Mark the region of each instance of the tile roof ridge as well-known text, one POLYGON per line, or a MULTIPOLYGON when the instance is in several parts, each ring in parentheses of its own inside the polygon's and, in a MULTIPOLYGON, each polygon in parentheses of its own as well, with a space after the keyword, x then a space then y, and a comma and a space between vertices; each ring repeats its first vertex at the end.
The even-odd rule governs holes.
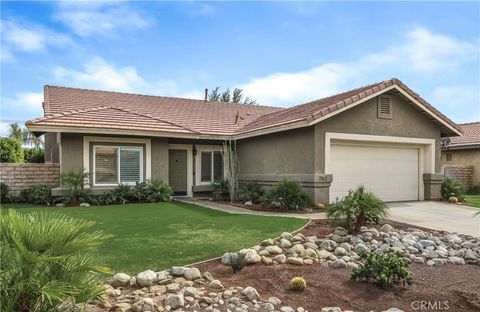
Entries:
POLYGON ((147 94, 143 94, 128 92, 113 91, 99 90, 87 88, 70 87, 54 85, 45 85, 46 88, 56 88, 76 90, 83 91, 87 91, 103 93, 110 93, 122 95, 129 95, 143 97, 151 97, 156 98, 186 100, 198 102, 227 105, 242 105, 254 107, 270 108, 284 110, 285 108, 273 106, 264 105, 256 104, 248 104, 228 102, 218 101, 207 101, 200 99, 187 98, 183 97, 166 96, 147 94))
POLYGON ((125 108, 117 106, 111 106, 112 109, 115 109, 133 114, 139 115, 140 116, 145 117, 159 121, 173 125, 180 128, 184 129, 193 133, 195 133, 199 134, 200 132, 194 130, 182 125, 169 121, 153 116, 149 114, 140 113, 128 108, 125 108))
POLYGON ((332 108, 340 105, 342 107, 353 103, 367 96, 367 92, 373 94, 378 92, 391 85, 395 84, 396 78, 391 79, 382 81, 375 83, 370 84, 357 88, 356 88, 343 92, 324 98, 314 101, 305 104, 309 104, 318 101, 323 100, 334 97, 344 94, 353 92, 358 91, 358 92, 347 98, 339 101, 330 105, 326 107, 323 107, 316 111, 311 114, 310 118, 314 119, 318 117, 318 115, 323 115, 323 112, 328 111, 332 108), (378 90, 374 89, 378 86, 378 90))
POLYGON ((41 117, 30 120, 27 120, 25 124, 28 125, 41 121, 53 119, 60 117, 68 116, 80 113, 82 113, 101 110, 112 108, 110 105, 104 105, 102 106, 101 106, 89 108, 76 109, 59 113, 55 113, 51 114, 41 117))
POLYGON ((458 124, 459 126, 463 126, 470 125, 479 124, 480 126, 480 121, 472 121, 474 122, 459 123, 458 124))

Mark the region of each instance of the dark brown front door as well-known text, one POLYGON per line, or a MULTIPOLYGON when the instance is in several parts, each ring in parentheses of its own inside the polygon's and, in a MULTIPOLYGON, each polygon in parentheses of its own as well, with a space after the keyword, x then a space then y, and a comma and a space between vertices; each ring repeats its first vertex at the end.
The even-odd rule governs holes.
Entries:
POLYGON ((187 195, 187 150, 175 149, 169 149, 169 184, 172 188, 174 195, 187 195))

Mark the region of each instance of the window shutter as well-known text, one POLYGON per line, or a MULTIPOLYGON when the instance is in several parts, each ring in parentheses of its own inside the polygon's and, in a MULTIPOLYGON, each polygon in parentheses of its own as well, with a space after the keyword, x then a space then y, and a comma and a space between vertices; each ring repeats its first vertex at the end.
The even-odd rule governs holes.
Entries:
POLYGON ((121 148, 120 153, 120 183, 133 183, 141 181, 141 167, 142 163, 141 159, 142 155, 140 150, 126 149, 121 148))
POLYGON ((212 153, 210 152, 201 152, 201 182, 211 182, 212 180, 212 153))
POLYGON ((391 96, 390 96, 383 95, 378 97, 378 116, 376 117, 380 118, 391 119, 392 117, 392 100, 391 96))

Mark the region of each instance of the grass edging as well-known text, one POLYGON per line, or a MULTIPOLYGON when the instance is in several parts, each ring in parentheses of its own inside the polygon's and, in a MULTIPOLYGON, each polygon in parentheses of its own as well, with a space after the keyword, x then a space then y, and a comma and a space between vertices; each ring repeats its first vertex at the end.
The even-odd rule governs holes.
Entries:
MULTIPOLYGON (((224 255, 217 257, 215 257, 210 259, 204 260, 190 264, 185 265, 182 267, 190 267, 197 266, 201 264, 215 260, 221 259, 223 256, 224 255)), ((308 217, 308 222, 305 224, 300 228, 294 231, 290 232, 291 234, 295 234, 299 232, 305 228, 311 223, 313 219, 309 218, 308 217)), ((276 240, 278 239, 282 236, 278 236, 272 239, 276 240)), ((255 245, 248 248, 252 248, 258 244, 255 245)))

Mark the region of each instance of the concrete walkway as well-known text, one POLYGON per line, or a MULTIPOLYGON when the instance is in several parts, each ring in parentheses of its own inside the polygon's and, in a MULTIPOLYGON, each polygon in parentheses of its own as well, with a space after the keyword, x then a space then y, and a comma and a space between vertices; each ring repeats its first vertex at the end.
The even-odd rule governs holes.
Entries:
POLYGON ((480 211, 480 209, 468 206, 456 205, 432 201, 418 201, 414 202, 404 202, 390 203, 387 205, 391 208, 389 212, 389 219, 428 228, 470 235, 480 238, 480 217, 472 217, 475 213, 480 211))
POLYGON ((294 213, 273 212, 263 211, 255 211, 234 206, 226 204, 221 204, 213 202, 206 200, 202 200, 190 198, 176 198, 177 201, 187 203, 195 204, 204 207, 228 213, 235 214, 259 215, 264 216, 274 216, 289 217, 305 219, 326 219, 326 213, 322 212, 302 213, 304 214, 294 213))

